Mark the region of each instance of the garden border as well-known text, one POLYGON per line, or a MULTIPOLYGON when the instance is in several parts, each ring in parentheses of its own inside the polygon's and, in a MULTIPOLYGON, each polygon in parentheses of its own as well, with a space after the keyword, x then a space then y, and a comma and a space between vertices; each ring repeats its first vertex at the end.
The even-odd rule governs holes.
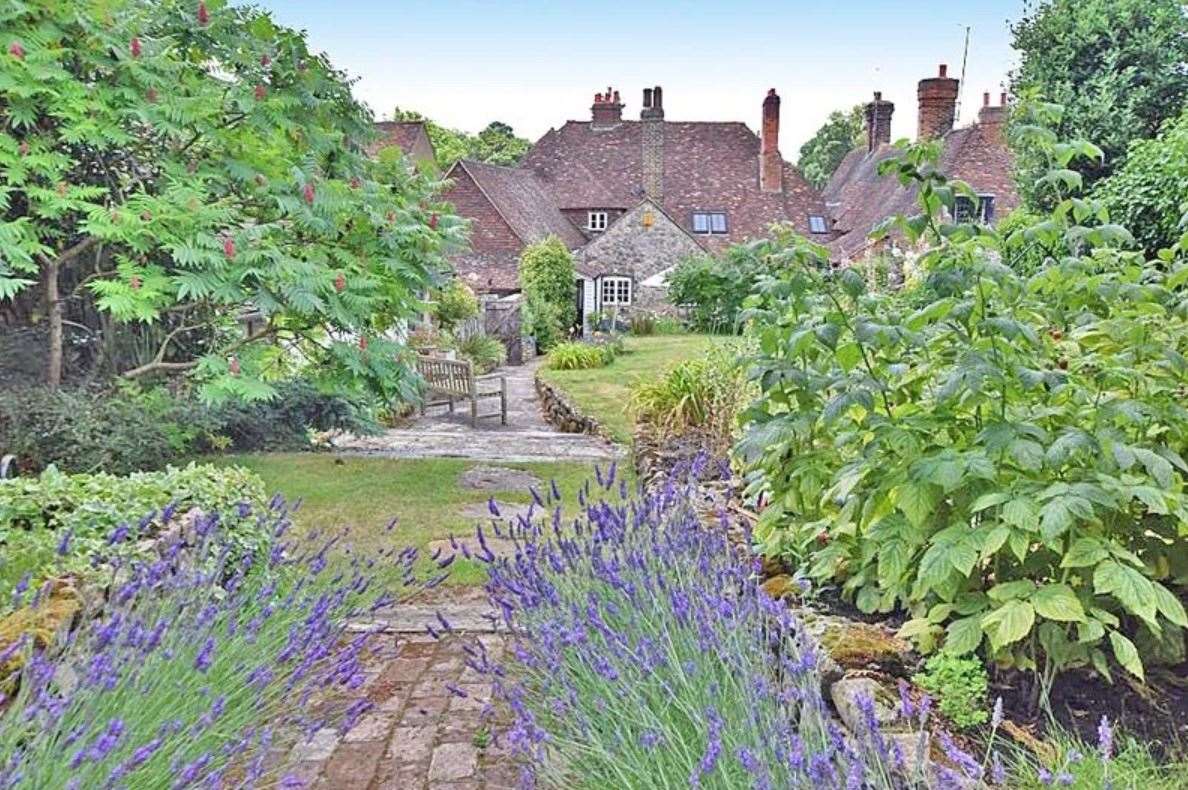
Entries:
POLYGON ((614 444, 619 444, 598 420, 582 413, 561 388, 544 380, 538 372, 534 378, 536 391, 542 416, 547 423, 562 433, 585 434, 598 437, 614 444))

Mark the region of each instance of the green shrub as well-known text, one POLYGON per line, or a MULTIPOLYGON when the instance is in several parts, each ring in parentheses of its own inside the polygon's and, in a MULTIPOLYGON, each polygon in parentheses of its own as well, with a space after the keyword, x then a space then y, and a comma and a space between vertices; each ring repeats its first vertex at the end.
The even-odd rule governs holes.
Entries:
POLYGON ((918 673, 912 677, 913 682, 938 699, 940 711, 959 729, 968 729, 983 723, 988 719, 986 694, 988 685, 987 673, 981 661, 975 658, 955 656, 949 653, 941 652, 929 658, 922 673, 918 673))
POLYGON ((764 395, 745 415, 750 425, 740 447, 754 492, 768 500, 755 531, 767 553, 786 554, 818 580, 833 580, 866 613, 904 608, 912 615, 900 633, 928 652, 940 645, 958 656, 982 649, 998 664, 1036 671, 1041 699, 1061 668, 1090 666, 1107 675, 1115 664, 1141 678, 1145 671, 1135 639, 1182 645, 1188 619, 1176 588, 1188 578, 1188 465, 1181 456, 1188 444, 1183 350, 1188 347, 1188 255, 1154 266, 1124 249, 1130 236, 1117 226, 1096 224, 1094 205, 1073 200, 1062 164, 1093 146, 1077 143, 1053 149, 1053 174, 1040 186, 1055 193, 1056 211, 1028 232, 1063 245, 1061 260, 1025 278, 1000 262, 1001 236, 992 231, 945 223, 939 209, 965 188, 932 171, 933 146, 915 147, 886 167, 918 185, 926 219, 892 221, 910 244, 928 244, 919 264, 931 275, 953 273, 954 292, 914 310, 902 296, 870 294, 857 271, 828 272, 818 247, 790 237, 772 255, 787 264, 782 277, 761 284, 749 315, 760 347, 751 369, 764 395))
POLYGON ((53 464, 65 471, 103 471, 120 474, 146 469, 158 469, 191 452, 203 429, 202 410, 195 405, 179 402, 163 390, 142 391, 136 388, 102 391, 82 389, 52 391, 41 386, 0 392, 0 454, 11 453, 17 457, 19 468, 26 473, 39 471, 53 464))
POLYGON ((481 375, 488 373, 502 365, 506 362, 507 355, 506 348, 500 340, 492 335, 475 335, 461 340, 455 341, 453 345, 459 356, 471 362, 476 372, 481 375))
MULTIPOLYGON (((359 434, 374 433, 377 429, 366 408, 340 395, 322 392, 312 383, 299 378, 274 385, 277 393, 274 398, 264 401, 228 401, 206 408, 201 415, 204 425, 204 436, 226 437, 231 449, 241 452, 299 450, 310 448, 310 432, 343 431, 359 434)), ((212 444, 208 441, 201 445, 201 449, 210 449, 212 444)))
POLYGON ((525 330, 535 338, 539 349, 545 351, 565 339, 576 320, 576 273, 570 252, 558 238, 550 237, 525 248, 520 255, 520 282, 525 301, 525 330))
POLYGON ((658 316, 655 325, 655 334, 660 335, 672 335, 687 334, 688 329, 680 319, 670 316, 658 316))
POLYGON ((433 314, 442 329, 448 332, 454 330, 457 325, 478 315, 479 311, 479 304, 478 299, 473 290, 460 279, 455 278, 437 292, 433 307, 433 314))
POLYGON ((1059 245, 1047 248, 1031 229, 1043 221, 1043 216, 1028 211, 1025 207, 1019 207, 998 222, 997 230, 1003 240, 1003 261, 1018 273, 1025 275, 1034 273, 1051 261, 1060 257, 1059 245))
POLYGON ((239 547, 245 551, 254 550, 260 540, 253 515, 241 515, 238 506, 246 502, 257 513, 268 501, 261 478, 242 468, 192 464, 184 468, 119 476, 104 473, 68 475, 51 467, 36 477, 24 477, 0 481, 0 543, 4 559, 0 567, 0 590, 6 589, 24 574, 51 561, 65 536, 67 553, 83 558, 109 550, 108 539, 118 526, 128 523, 127 546, 161 528, 160 513, 169 505, 178 516, 193 508, 219 513, 239 547), (146 523, 126 522, 151 517, 146 523))
POLYGON ((615 357, 613 347, 582 342, 574 342, 570 341, 554 346, 549 352, 547 358, 547 364, 549 368, 559 370, 574 370, 598 368, 608 365, 615 357))
POLYGON ((759 241, 750 244, 733 246, 720 253, 689 258, 678 264, 667 280, 670 300, 686 310, 689 323, 695 331, 718 334, 736 334, 741 331, 740 317, 744 302, 754 286, 761 278, 777 273, 780 267, 769 255, 769 242, 759 241))
POLYGON ((738 415, 753 391, 747 384, 738 360, 745 353, 741 343, 731 343, 711 348, 705 356, 681 362, 654 379, 643 379, 632 387, 629 406, 637 421, 647 424, 664 435, 673 436, 695 431, 705 436, 711 451, 724 452, 729 448, 736 428, 738 415))

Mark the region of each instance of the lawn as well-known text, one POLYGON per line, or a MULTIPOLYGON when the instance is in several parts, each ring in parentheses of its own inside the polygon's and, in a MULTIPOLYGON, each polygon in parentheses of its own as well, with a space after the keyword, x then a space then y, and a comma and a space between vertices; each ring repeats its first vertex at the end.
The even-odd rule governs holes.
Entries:
MULTIPOLYGON (((468 469, 484 464, 460 459, 383 459, 303 453, 234 455, 219 459, 219 463, 241 465, 261 475, 269 491, 279 492, 291 501, 301 498, 302 504, 293 521, 302 530, 335 530, 349 527, 352 545, 365 552, 395 543, 423 548, 431 541, 454 536, 473 535, 477 519, 466 517, 460 512, 469 505, 484 505, 491 496, 501 502, 526 504, 532 500, 528 490, 478 490, 461 487, 459 477, 468 469), (390 533, 384 528, 395 517, 397 526, 390 533)), ((576 501, 577 490, 586 479, 593 476, 593 466, 575 463, 500 464, 501 466, 528 471, 544 482, 555 480, 567 502, 576 501)), ((451 567, 450 584, 481 584, 486 577, 482 562, 459 558, 451 567)))
POLYGON ((564 390, 581 412, 599 421, 617 442, 631 443, 633 431, 633 421, 627 409, 631 386, 642 378, 652 377, 681 361, 699 356, 713 345, 729 341, 727 337, 692 334, 625 337, 625 352, 607 367, 584 370, 552 370, 545 366, 539 373, 545 380, 564 390))

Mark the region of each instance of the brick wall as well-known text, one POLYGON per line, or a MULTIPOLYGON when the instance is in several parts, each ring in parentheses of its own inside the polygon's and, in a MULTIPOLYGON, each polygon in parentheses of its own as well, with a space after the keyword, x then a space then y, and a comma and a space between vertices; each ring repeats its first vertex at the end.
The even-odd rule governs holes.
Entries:
POLYGON ((959 85, 959 80, 947 77, 947 66, 942 64, 939 68, 937 77, 923 79, 918 84, 919 113, 918 118, 918 140, 924 140, 942 137, 952 129, 954 124, 959 85))

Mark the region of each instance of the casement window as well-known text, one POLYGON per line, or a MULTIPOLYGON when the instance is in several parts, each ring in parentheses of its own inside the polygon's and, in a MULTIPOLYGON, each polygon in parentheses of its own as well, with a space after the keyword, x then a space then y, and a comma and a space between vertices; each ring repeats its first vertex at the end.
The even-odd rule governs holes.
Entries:
POLYGON ((587 230, 591 232, 601 232, 605 231, 608 225, 608 212, 604 211, 589 211, 588 215, 587 230))
POLYGON ((632 300, 632 282, 630 278, 624 277, 603 277, 600 281, 601 305, 630 305, 632 300))
POLYGON ((810 232, 816 234, 824 234, 828 232, 828 229, 826 221, 824 217, 819 215, 810 215, 809 218, 810 232))
POLYGON ((991 224, 994 219, 994 195, 982 194, 977 197, 976 201, 965 195, 959 195, 955 198, 953 214, 954 221, 958 223, 970 223, 991 224))
POLYGON ((727 214, 723 212, 698 211, 692 213, 692 229, 694 234, 709 235, 728 234, 727 214))

